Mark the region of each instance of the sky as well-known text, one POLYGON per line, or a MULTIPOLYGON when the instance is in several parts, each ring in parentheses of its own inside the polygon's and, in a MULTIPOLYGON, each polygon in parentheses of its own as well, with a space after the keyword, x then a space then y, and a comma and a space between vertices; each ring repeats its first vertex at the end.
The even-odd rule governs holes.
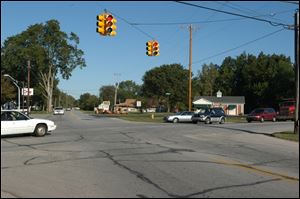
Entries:
POLYGON ((117 82, 131 80, 140 85, 143 83, 142 78, 147 71, 165 64, 178 63, 188 70, 189 60, 189 33, 188 26, 192 23, 192 68, 193 76, 197 75, 203 65, 211 63, 221 65, 224 58, 230 56, 235 58, 244 52, 257 56, 261 52, 268 54, 282 54, 289 57, 294 63, 294 31, 278 24, 294 25, 294 14, 299 5, 287 2, 271 1, 198 1, 185 2, 218 10, 254 17, 274 22, 270 23, 213 11, 172 1, 14 1, 1 1, 1 46, 7 38, 18 34, 25 30, 31 25, 45 22, 52 19, 58 20, 62 31, 68 34, 74 32, 80 39, 79 47, 84 53, 84 57, 87 66, 82 69, 76 68, 69 79, 65 80, 59 75, 59 89, 78 99, 83 93, 89 93, 98 96, 100 87, 107 85, 113 85, 117 82), (96 32, 96 16, 103 13, 105 9, 117 19, 117 35, 113 37, 103 36, 96 32), (146 55, 146 42, 153 39, 158 40, 160 47, 160 56, 150 57, 146 55), (136 23, 141 25, 132 25, 136 23))

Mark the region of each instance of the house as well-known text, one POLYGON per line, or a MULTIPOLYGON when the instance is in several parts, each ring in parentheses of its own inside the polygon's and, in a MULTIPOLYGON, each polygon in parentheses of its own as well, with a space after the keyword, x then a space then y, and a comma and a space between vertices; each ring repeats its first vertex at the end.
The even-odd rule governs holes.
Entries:
POLYGON ((243 115, 244 115, 245 96, 222 96, 222 92, 218 91, 216 96, 196 96, 193 101, 193 108, 195 109, 199 109, 207 107, 222 107, 225 112, 225 114, 234 116, 243 115))
POLYGON ((114 108, 114 112, 119 113, 136 112, 138 112, 137 106, 137 102, 139 102, 135 99, 126 99, 125 102, 117 104, 116 104, 114 108))

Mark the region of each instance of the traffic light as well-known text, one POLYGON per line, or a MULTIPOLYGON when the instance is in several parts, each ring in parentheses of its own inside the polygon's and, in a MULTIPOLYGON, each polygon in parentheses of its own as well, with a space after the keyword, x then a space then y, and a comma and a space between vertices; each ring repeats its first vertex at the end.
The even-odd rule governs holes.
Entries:
POLYGON ((106 19, 104 15, 102 13, 101 15, 97 15, 97 21, 98 19, 97 24, 98 28, 97 26, 96 31, 97 32, 104 36, 106 35, 106 28, 105 30, 106 19))
POLYGON ((106 25, 105 29, 106 31, 106 35, 113 36, 117 35, 116 34, 116 31, 115 31, 117 27, 116 28, 116 24, 117 20, 113 17, 114 16, 110 14, 106 14, 105 19, 106 17, 106 25))
POLYGON ((157 41, 153 41, 152 44, 152 55, 155 56, 159 56, 159 43, 157 41))
POLYGON ((152 49, 153 51, 152 44, 153 42, 152 41, 148 41, 147 43, 146 41, 146 48, 147 52, 146 50, 146 55, 151 56, 152 56, 152 49))

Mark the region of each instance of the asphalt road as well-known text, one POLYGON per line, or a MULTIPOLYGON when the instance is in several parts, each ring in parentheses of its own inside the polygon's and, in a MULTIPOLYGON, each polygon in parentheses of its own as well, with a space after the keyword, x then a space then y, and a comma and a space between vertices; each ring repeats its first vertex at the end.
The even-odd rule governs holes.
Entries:
POLYGON ((183 198, 230 197, 251 198, 272 197, 281 198, 292 197, 299 198, 299 143, 277 139, 266 135, 280 131, 293 130, 293 122, 237 123, 229 123, 221 125, 154 123, 138 123, 109 118, 98 118, 86 115, 77 111, 71 111, 62 116, 50 116, 50 119, 55 121, 58 126, 57 130, 43 137, 23 136, 1 137, 1 197, 82 197, 120 198, 129 197, 179 197, 183 198))

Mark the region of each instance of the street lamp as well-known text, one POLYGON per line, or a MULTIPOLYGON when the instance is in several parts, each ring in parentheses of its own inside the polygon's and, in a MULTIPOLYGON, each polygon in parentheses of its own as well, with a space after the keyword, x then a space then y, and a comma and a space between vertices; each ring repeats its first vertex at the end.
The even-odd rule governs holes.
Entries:
POLYGON ((171 93, 168 92, 164 94, 167 96, 168 96, 168 112, 170 112, 170 97, 171 93))
POLYGON ((16 86, 18 89, 18 110, 20 110, 20 87, 18 85, 18 81, 13 78, 8 74, 4 74, 4 77, 9 77, 16 86))

